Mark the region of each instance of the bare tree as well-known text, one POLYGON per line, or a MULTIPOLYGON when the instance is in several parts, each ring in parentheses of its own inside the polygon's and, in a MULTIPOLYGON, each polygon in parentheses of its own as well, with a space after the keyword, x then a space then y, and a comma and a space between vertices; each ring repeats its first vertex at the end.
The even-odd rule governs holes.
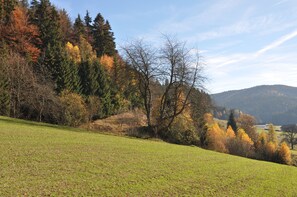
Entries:
POLYGON ((140 93, 144 103, 144 106, 147 119, 147 124, 150 128, 152 125, 151 117, 152 101, 152 90, 151 83, 154 78, 156 78, 158 69, 156 50, 152 47, 146 44, 141 40, 139 40, 126 45, 123 49, 125 53, 126 59, 131 66, 136 70, 137 79, 140 93))
POLYGON ((289 142, 291 146, 292 151, 294 149, 294 145, 297 144, 297 126, 296 124, 292 124, 290 125, 285 125, 281 127, 282 131, 284 131, 283 135, 285 140, 289 142))
POLYGON ((136 41, 124 47, 123 48, 128 63, 136 70, 137 80, 142 98, 144 102, 144 106, 147 118, 147 123, 149 127, 154 126, 155 135, 163 135, 162 132, 166 132, 170 128, 174 121, 190 104, 190 98, 194 89, 197 88, 201 88, 205 79, 202 75, 202 65, 200 61, 200 57, 197 51, 186 48, 186 44, 175 39, 165 36, 165 41, 162 47, 158 51, 151 46, 146 44, 142 41, 136 41), (154 125, 152 125, 152 108, 157 109, 157 113, 154 116, 154 125), (161 82, 161 83, 157 90, 154 85, 156 81, 161 82), (151 98, 156 95, 158 98, 151 98))
POLYGON ((200 61, 200 57, 197 50, 191 50, 186 48, 185 42, 181 42, 173 38, 165 36, 165 42, 163 47, 160 52, 160 57, 162 64, 162 76, 165 81, 165 89, 161 97, 160 110, 158 121, 159 125, 159 129, 163 130, 167 130, 171 125, 177 116, 181 114, 187 106, 191 105, 189 99, 194 88, 201 88, 206 78, 201 75, 202 68, 202 64, 200 61))

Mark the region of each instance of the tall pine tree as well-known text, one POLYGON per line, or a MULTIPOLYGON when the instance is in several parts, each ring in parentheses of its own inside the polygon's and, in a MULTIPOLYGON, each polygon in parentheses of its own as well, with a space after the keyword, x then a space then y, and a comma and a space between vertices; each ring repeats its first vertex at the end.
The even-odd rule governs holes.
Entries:
POLYGON ((92 31, 92 19, 89 14, 88 9, 86 12, 86 16, 84 17, 85 27, 86 38, 90 44, 91 43, 93 42, 92 31))
POLYGON ((76 18, 73 26, 74 34, 76 42, 79 42, 80 36, 86 37, 85 36, 85 26, 79 14, 78 14, 77 18, 76 18))
POLYGON ((105 52, 105 48, 104 33, 104 29, 105 21, 102 15, 99 13, 95 18, 93 24, 93 32, 92 30, 94 41, 93 48, 94 48, 96 52, 98 57, 101 57, 105 52))
POLYGON ((95 93, 99 96, 101 103, 101 112, 103 117, 105 117, 111 115, 113 111, 113 106, 111 96, 110 82, 108 78, 107 74, 104 69, 102 65, 97 61, 95 63, 95 69, 97 77, 96 79, 99 86, 97 92, 95 93))
POLYGON ((40 0, 40 2, 39 2, 35 0, 31 3, 30 16, 31 14, 31 20, 33 23, 39 27, 40 34, 40 38, 42 42, 40 49, 43 51, 45 51, 49 44, 52 46, 60 44, 62 41, 60 32, 61 32, 60 28, 59 17, 58 13, 55 7, 51 5, 50 1, 48 0, 40 0))
POLYGON ((110 56, 114 56, 116 51, 115 49, 116 47, 115 42, 114 33, 113 33, 110 25, 108 20, 107 20, 104 26, 104 36, 105 52, 104 50, 105 54, 106 54, 110 56))
POLYGON ((81 91, 84 95, 88 96, 93 95, 91 96, 96 95, 97 92, 99 88, 99 85, 97 81, 97 73, 95 68, 93 62, 89 61, 84 61, 86 62, 82 62, 79 67, 79 73, 81 84, 81 91))
POLYGON ((238 127, 237 126, 234 115, 234 110, 231 110, 228 120, 227 125, 227 129, 230 125, 231 127, 235 133, 236 135, 237 133, 238 127))

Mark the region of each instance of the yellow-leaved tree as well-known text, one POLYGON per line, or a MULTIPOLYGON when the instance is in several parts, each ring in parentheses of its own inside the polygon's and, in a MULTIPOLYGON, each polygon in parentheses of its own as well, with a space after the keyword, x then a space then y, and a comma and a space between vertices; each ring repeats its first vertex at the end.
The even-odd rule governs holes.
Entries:
POLYGON ((251 146, 254 144, 250 137, 248 135, 243 129, 239 129, 238 131, 237 138, 242 141, 242 142, 247 144, 251 146))
POLYGON ((76 63, 80 63, 81 61, 81 59, 80 50, 78 46, 73 46, 73 44, 69 42, 67 42, 65 47, 66 49, 67 54, 70 59, 76 63))
POLYGON ((277 150, 277 143, 275 143, 271 141, 270 141, 266 144, 265 149, 265 158, 266 156, 265 160, 274 161, 275 161, 277 150))
POLYGON ((291 163, 291 154, 290 150, 288 146, 285 142, 283 142, 280 147, 278 151, 278 155, 279 161, 280 163, 289 164, 291 163))
POLYGON ((213 150, 220 152, 224 152, 224 153, 228 152, 227 148, 226 147, 226 136, 224 131, 219 127, 218 123, 215 123, 210 126, 208 126, 208 129, 206 135, 206 140, 207 148, 213 150))
POLYGON ((229 153, 233 154, 248 157, 252 156, 254 154, 253 147, 254 144, 252 140, 248 135, 243 129, 239 129, 237 133, 237 134, 236 138, 233 139, 228 142, 229 153))
POLYGON ((109 55, 104 54, 100 59, 100 63, 104 66, 110 75, 112 74, 113 69, 114 65, 114 61, 113 57, 107 56, 109 55))
POLYGON ((82 62, 86 62, 88 61, 92 62, 96 60, 97 58, 96 51, 94 50, 93 49, 90 43, 82 36, 81 35, 79 41, 79 45, 81 60, 82 62))
POLYGON ((229 125, 227 129, 226 134, 227 139, 234 139, 236 137, 235 133, 230 125, 229 125))

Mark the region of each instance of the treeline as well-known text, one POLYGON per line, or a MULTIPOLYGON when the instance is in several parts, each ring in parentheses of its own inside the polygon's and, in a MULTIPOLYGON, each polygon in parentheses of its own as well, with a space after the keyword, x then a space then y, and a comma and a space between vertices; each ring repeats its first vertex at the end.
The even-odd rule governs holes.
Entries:
POLYGON ((206 148, 220 152, 227 153, 240 156, 269 161, 286 164, 291 164, 291 153, 289 148, 287 144, 283 142, 279 144, 276 133, 272 124, 270 124, 268 132, 264 131, 260 133, 257 132, 255 126, 255 118, 251 116, 246 114, 241 114, 236 120, 234 117, 233 112, 231 112, 227 125, 227 129, 225 129, 221 126, 214 120, 212 115, 208 113, 204 115, 205 124, 200 137, 201 146, 206 148))
POLYGON ((157 49, 136 41, 123 47, 123 58, 117 50, 114 35, 109 22, 99 12, 93 20, 87 10, 84 17, 78 15, 73 23, 70 19, 66 10, 57 9, 49 0, 33 0, 29 3, 26 1, 6 0, 0 2, 0 51, 0 115, 72 126, 77 126, 89 121, 119 113, 136 108, 142 108, 147 117, 147 128, 143 129, 152 135, 172 142, 186 144, 196 144, 199 139, 198 135, 204 113, 209 111, 211 105, 209 95, 202 91, 204 78, 201 74, 202 65, 198 56, 194 58, 193 51, 186 48, 185 44, 169 37, 165 37, 163 46, 157 49))
POLYGON ((0 2, 0 51, 0 114, 13 117, 76 126, 89 120, 106 117, 142 105, 133 77, 133 70, 128 67, 116 50, 115 38, 108 21, 99 12, 93 20, 88 13, 81 19, 79 14, 74 23, 72 23, 66 11, 57 9, 49 0, 33 0, 30 4, 26 1, 6 0, 0 2))

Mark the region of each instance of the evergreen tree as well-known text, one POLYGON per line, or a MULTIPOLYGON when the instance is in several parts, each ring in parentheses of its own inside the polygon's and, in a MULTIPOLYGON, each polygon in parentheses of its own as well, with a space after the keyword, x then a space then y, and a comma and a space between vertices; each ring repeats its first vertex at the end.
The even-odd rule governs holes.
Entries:
POLYGON ((114 55, 116 51, 115 49, 116 47, 115 42, 114 33, 110 30, 112 30, 108 20, 107 20, 105 25, 104 26, 104 31, 105 51, 104 51, 106 55, 112 56, 114 55))
POLYGON ((85 96, 96 95, 97 92, 99 87, 99 85, 97 81, 96 82, 97 76, 97 74, 94 66, 92 62, 90 61, 84 61, 86 62, 82 62, 79 67, 79 73, 81 84, 81 90, 82 94, 87 95, 85 96))
POLYGON ((75 20, 73 27, 74 32, 75 36, 75 39, 78 43, 79 41, 80 36, 85 36, 85 27, 83 22, 79 14, 78 13, 78 17, 75 20))
POLYGON ((52 6, 49 0, 41 0, 40 2, 36 1, 32 1, 31 6, 30 13, 32 22, 39 27, 40 34, 40 38, 42 42, 40 48, 44 51, 49 44, 53 46, 62 42, 60 31, 59 16, 57 11, 55 7, 52 6))
POLYGON ((95 49, 98 57, 100 57, 105 53, 104 36, 104 29, 105 21, 102 15, 99 13, 95 18, 93 24, 93 32, 92 30, 94 41, 93 48, 95 49))
POLYGON ((86 12, 86 16, 84 18, 85 24, 87 28, 91 28, 93 26, 91 25, 92 19, 89 14, 88 9, 86 12))
POLYGON ((58 61, 59 63, 59 65, 57 73, 57 78, 55 79, 56 83, 56 90, 59 94, 60 93, 64 90, 72 90, 71 83, 71 77, 70 62, 72 62, 66 59, 61 56, 60 56, 58 61))
POLYGON ((79 74, 79 69, 78 65, 73 62, 74 61, 70 61, 70 68, 71 90, 76 93, 80 94, 81 92, 81 84, 79 74))
POLYGON ((237 129, 238 129, 235 119, 234 114, 234 110, 231 110, 227 124, 227 129, 230 125, 231 127, 235 133, 236 135, 237 133, 237 129))
POLYGON ((59 10, 59 15, 60 21, 59 19, 60 24, 61 34, 62 39, 64 42, 68 41, 72 41, 73 37, 73 33, 72 24, 71 20, 66 10, 64 8, 63 10, 59 10))
POLYGON ((100 57, 106 54, 110 56, 112 56, 114 55, 116 51, 115 48, 114 35, 112 31, 111 32, 111 27, 108 21, 105 21, 105 20, 101 14, 99 13, 94 20, 93 26, 93 30, 94 46, 93 46, 97 53, 97 56, 100 57))
POLYGON ((85 29, 86 33, 86 37, 89 43, 92 43, 92 26, 91 22, 92 24, 92 19, 89 14, 88 9, 86 12, 86 17, 85 15, 84 19, 86 30, 85 29))
POLYGON ((101 103, 102 111, 102 115, 105 116, 111 115, 113 110, 112 100, 111 97, 111 93, 109 84, 110 84, 108 77, 103 67, 100 63, 96 61, 95 64, 96 74, 97 78, 96 79, 99 86, 97 92, 95 93, 99 96, 101 103))
POLYGON ((80 93, 81 88, 80 83, 80 81, 78 73, 78 68, 76 64, 71 60, 67 57, 65 49, 60 45, 56 45, 52 47, 49 43, 49 46, 48 46, 45 54, 44 63, 46 67, 51 73, 52 77, 55 82, 55 88, 58 93, 59 93, 66 89, 73 92, 80 93))

